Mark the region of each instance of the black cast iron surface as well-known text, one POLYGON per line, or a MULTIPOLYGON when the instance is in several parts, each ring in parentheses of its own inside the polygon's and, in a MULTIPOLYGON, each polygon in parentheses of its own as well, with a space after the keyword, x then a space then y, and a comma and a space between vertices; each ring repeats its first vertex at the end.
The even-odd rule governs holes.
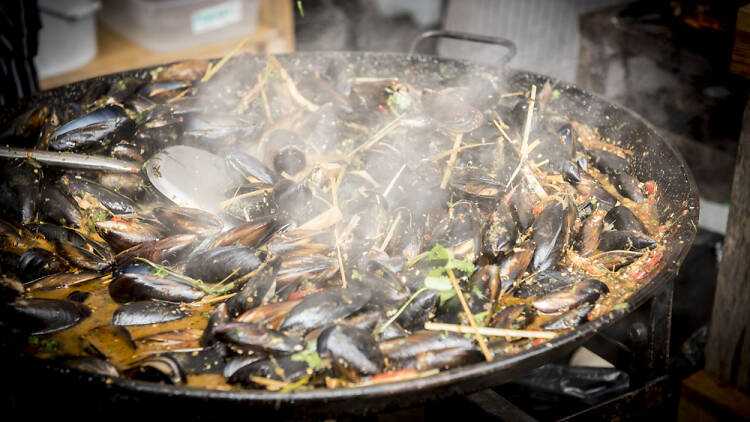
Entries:
MULTIPOLYGON (((617 144, 634 152, 631 160, 638 180, 654 180, 658 183, 660 218, 675 220, 676 228, 667 237, 668 247, 664 255, 666 266, 649 282, 627 300, 628 307, 615 310, 553 339, 515 355, 445 371, 429 377, 393 383, 341 389, 320 389, 282 393, 257 390, 222 391, 157 384, 125 379, 107 379, 61 368, 53 362, 43 361, 3 348, 3 365, 22 378, 33 377, 34 381, 9 385, 6 377, 5 387, 17 392, 14 400, 21 405, 29 393, 42 393, 44 389, 53 389, 57 397, 87 398, 88 403, 105 403, 125 414, 148 404, 166 406, 173 412, 193 416, 210 415, 209 409, 234 410, 252 410, 252 416, 270 415, 309 418, 343 415, 365 415, 390 409, 407 407, 456 394, 466 394, 507 382, 537 367, 566 355, 602 328, 611 325, 655 295, 667 282, 673 279, 694 238, 698 219, 698 199, 696 186, 683 158, 640 117, 574 85, 551 80, 560 95, 549 107, 573 120, 598 128, 601 134, 614 140, 617 144), (29 391, 23 392, 26 383, 29 391)), ((529 89, 532 84, 542 87, 549 77, 528 72, 480 66, 469 62, 425 56, 382 53, 325 52, 321 53, 296 53, 276 56, 287 69, 325 70, 335 66, 358 75, 376 77, 398 77, 408 82, 422 85, 471 72, 504 73, 508 92, 529 89)), ((0 121, 6 122, 33 104, 59 105, 76 100, 91 81, 82 81, 38 94, 18 104, 0 110, 0 121)), ((149 68, 98 77, 112 84, 124 76, 147 77, 149 68)))

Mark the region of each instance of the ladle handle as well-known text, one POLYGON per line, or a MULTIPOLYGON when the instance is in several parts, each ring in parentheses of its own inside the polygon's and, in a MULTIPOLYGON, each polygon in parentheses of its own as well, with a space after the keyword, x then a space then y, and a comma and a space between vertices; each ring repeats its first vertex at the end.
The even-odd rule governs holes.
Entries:
POLYGON ((119 160, 101 156, 72 153, 67 153, 47 151, 38 151, 22 149, 8 148, 0 148, 0 157, 9 158, 25 159, 30 158, 47 165, 67 168, 127 173, 139 173, 141 166, 139 163, 125 160, 119 160))
POLYGON ((499 37, 444 30, 430 30, 418 35, 413 41, 409 49, 409 55, 413 54, 420 42, 428 38, 445 38, 489 44, 501 46, 507 48, 508 52, 503 55, 500 61, 500 67, 504 66, 517 54, 517 47, 514 42, 508 39, 499 37))

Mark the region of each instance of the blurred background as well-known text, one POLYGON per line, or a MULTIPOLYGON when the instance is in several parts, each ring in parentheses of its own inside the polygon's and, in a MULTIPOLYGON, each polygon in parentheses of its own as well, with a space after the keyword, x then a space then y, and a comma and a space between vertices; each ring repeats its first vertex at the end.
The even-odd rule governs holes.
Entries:
MULTIPOLYGON (((665 415, 675 415, 679 394, 679 379, 702 366, 702 355, 726 226, 732 177, 747 95, 749 68, 743 61, 747 41, 735 32, 742 1, 512 0, 310 0, 294 1, 260 0, 39 0, 38 51, 32 53, 40 90, 103 74, 190 58, 221 57, 243 42, 241 49, 253 53, 336 50, 407 52, 414 38, 426 30, 443 29, 508 38, 518 46, 518 53, 508 66, 553 76, 563 83, 574 83, 641 114, 684 156, 697 180, 701 196, 701 219, 697 240, 676 281, 671 343, 673 380, 660 402, 665 415)), ((549 372, 497 389, 528 414, 541 419, 554 419, 589 408, 629 389, 619 372, 576 374, 548 368, 549 372)), ((498 64, 504 48, 444 39, 430 40, 419 44, 419 53, 498 64)), ((415 418, 452 414, 488 416, 494 413, 475 401, 459 398, 399 416, 415 418)), ((572 361, 574 366, 580 365, 613 368, 611 363, 579 353, 572 361)))

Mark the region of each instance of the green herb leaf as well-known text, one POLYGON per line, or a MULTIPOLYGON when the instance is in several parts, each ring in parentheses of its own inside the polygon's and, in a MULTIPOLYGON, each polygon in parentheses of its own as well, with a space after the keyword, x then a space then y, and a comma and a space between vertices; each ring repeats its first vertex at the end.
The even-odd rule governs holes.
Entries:
POLYGON ((296 1, 297 7, 301 17, 304 17, 304 12, 301 0, 296 1))
POLYGON ((314 338, 313 340, 308 341, 304 350, 291 355, 291 360, 298 361, 302 361, 306 362, 311 369, 315 370, 319 369, 323 367, 323 362, 317 352, 317 342, 314 338))
POLYGON ((485 311, 475 314, 474 313, 474 318, 478 326, 484 326, 484 321, 487 317, 488 313, 489 312, 485 311))
POLYGON ((444 275, 432 275, 428 274, 425 278, 424 283, 425 287, 431 289, 441 291, 452 291, 453 287, 451 282, 448 276, 444 275))
POLYGON ((351 278, 357 280, 362 281, 362 276, 356 269, 352 269, 352 274, 351 278))

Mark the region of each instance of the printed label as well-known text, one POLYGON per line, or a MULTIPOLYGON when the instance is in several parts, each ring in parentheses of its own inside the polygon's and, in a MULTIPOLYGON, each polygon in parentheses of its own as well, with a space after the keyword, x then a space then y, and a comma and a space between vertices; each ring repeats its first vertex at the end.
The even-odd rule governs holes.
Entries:
POLYGON ((219 29, 241 21, 243 12, 241 1, 229 1, 198 10, 191 15, 191 29, 193 34, 201 34, 219 29))

